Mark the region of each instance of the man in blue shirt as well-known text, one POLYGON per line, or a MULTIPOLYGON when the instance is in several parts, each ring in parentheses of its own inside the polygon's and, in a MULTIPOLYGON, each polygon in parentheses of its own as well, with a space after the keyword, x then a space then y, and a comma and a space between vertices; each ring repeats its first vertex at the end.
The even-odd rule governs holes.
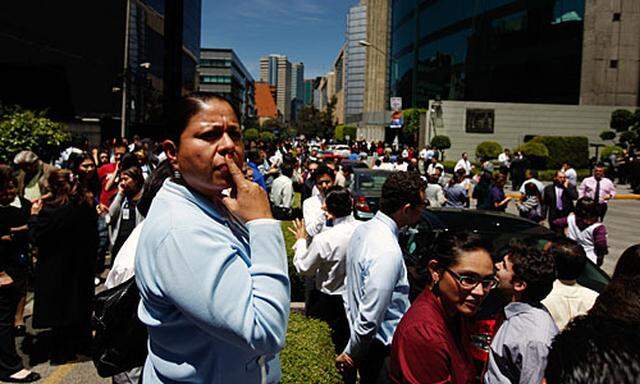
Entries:
POLYGON ((379 212, 369 221, 361 225, 355 230, 347 248, 346 267, 347 282, 345 290, 347 315, 351 331, 350 339, 343 353, 336 358, 337 368, 344 374, 356 368, 360 375, 360 383, 376 383, 385 359, 389 354, 393 333, 400 320, 409 307, 409 287, 406 268, 398 241, 398 235, 400 228, 417 223, 425 206, 425 183, 417 173, 395 172, 390 175, 383 185, 379 212))

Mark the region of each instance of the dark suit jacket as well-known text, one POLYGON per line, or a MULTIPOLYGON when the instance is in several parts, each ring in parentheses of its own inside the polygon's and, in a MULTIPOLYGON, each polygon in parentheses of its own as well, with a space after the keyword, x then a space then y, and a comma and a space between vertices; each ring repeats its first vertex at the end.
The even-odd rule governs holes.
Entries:
POLYGON ((545 187, 543 191, 543 204, 548 213, 548 220, 551 226, 555 219, 568 216, 572 212, 574 211, 574 202, 578 197, 578 193, 576 187, 571 185, 567 188, 565 190, 562 196, 563 209, 558 211, 556 204, 556 196, 555 187, 553 184, 545 187))

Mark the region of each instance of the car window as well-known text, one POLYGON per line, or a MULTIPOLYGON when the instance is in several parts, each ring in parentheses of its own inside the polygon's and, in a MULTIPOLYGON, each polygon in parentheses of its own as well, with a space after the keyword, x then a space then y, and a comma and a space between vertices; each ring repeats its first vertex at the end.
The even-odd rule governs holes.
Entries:
POLYGON ((363 193, 367 195, 374 196, 380 196, 381 194, 382 186, 386 180, 388 175, 384 174, 358 174, 356 183, 356 187, 363 193))

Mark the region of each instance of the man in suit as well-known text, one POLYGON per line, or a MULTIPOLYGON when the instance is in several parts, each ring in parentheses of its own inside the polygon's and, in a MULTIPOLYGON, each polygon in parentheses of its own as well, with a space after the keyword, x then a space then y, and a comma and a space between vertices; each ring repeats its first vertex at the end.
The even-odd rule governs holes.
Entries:
POLYGON ((566 217, 574 210, 574 202, 578 197, 578 193, 575 186, 569 183, 564 172, 560 171, 557 171, 554 177, 553 184, 545 187, 543 193, 543 204, 548 214, 548 220, 550 228, 558 232, 563 230, 554 226, 553 223, 556 219, 566 217))

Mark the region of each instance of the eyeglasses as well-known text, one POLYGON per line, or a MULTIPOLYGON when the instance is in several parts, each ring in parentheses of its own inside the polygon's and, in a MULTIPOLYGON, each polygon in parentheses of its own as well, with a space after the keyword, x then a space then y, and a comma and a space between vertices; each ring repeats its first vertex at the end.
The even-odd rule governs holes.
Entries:
POLYGON ((483 290, 490 290, 494 288, 498 285, 498 281, 496 277, 481 279, 477 276, 471 275, 460 275, 452 270, 448 268, 444 269, 451 274, 459 283, 462 288, 468 290, 473 290, 478 284, 482 284, 483 290))

